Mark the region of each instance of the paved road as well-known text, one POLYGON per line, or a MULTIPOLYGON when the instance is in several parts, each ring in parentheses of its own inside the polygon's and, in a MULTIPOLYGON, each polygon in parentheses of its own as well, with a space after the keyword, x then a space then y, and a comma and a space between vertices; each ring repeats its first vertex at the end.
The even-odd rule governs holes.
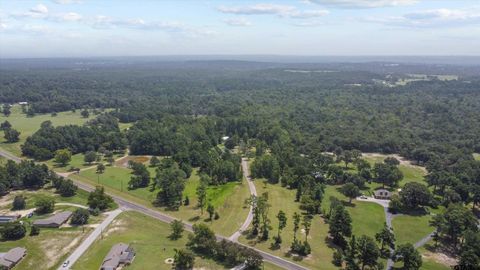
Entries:
MULTIPOLYGON (((119 206, 120 209, 137 211, 161 221, 168 223, 172 222, 175 218, 163 213, 151 209, 144 206, 127 200, 123 198, 113 194, 109 194, 119 206)), ((279 257, 238 242, 237 243, 248 248, 255 250, 260 253, 264 260, 268 261, 276 265, 285 269, 296 270, 308 270, 308 268, 299 265, 295 263, 279 257)), ((93 191, 95 188, 88 184, 70 178, 79 188, 89 192, 93 191)), ((4 158, 15 160, 13 161, 19 162, 21 159, 17 157, 12 154, 7 152, 0 149, 0 155, 6 157, 4 158)), ((192 232, 192 224, 185 223, 185 229, 192 232)), ((218 240, 230 240, 225 237, 220 235, 216 235, 218 240)), ((64 177, 70 174, 64 173, 57 173, 58 175, 64 177)), ((73 264, 72 259, 69 265, 73 264)))
MULTIPOLYGON (((253 207, 251 206, 250 205, 250 209, 246 219, 240 228, 240 229, 230 236, 229 239, 231 241, 237 242, 242 233, 246 230, 247 230, 251 223, 253 219, 253 207)), ((251 195, 257 196, 256 188, 250 176, 250 174, 248 166, 248 159, 246 158, 242 158, 242 164, 241 162, 243 174, 248 184, 249 189, 251 195)))
POLYGON ((85 209, 88 209, 88 207, 84 205, 77 204, 71 203, 55 203, 55 205, 64 206, 72 206, 85 209))
POLYGON ((94 230, 77 248, 65 261, 70 263, 64 267, 62 264, 57 270, 66 270, 70 268, 94 242, 102 233, 106 228, 123 210, 120 208, 113 211, 105 213, 109 216, 98 226, 94 230))

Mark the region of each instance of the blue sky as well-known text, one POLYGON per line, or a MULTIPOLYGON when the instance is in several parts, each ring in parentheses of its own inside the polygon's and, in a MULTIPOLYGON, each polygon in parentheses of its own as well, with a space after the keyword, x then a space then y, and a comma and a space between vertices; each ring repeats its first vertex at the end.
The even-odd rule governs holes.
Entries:
POLYGON ((30 57, 169 55, 272 54, 287 55, 480 55, 480 1, 442 0, 326 0, 238 1, 136 0, 46 0, 40 1, 0 0, 0 58, 30 57))

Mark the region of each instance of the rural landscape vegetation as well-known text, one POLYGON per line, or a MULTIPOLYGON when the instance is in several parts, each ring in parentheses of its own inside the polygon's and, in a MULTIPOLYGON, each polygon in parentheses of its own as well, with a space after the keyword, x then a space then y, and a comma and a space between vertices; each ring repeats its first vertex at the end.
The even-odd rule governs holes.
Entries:
MULTIPOLYGON (((398 57, 350 60, 346 58, 307 61, 303 58, 224 59, 189 59, 153 57, 61 58, 0 58, 0 269, 267 269, 338 269, 353 270, 382 269, 415 270, 480 269, 480 64, 464 64, 455 57, 415 59, 398 57)), ((219 7, 220 12, 241 14, 265 12, 266 5, 253 10, 219 7)), ((295 18, 303 14, 287 9, 279 17, 295 18)), ((41 8, 34 12, 47 14, 41 8)))

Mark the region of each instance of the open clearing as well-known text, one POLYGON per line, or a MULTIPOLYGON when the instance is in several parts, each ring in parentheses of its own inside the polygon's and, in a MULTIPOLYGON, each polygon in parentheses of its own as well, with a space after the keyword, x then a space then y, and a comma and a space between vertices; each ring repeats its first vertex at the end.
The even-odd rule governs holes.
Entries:
MULTIPOLYGON (((136 212, 132 212, 128 211, 121 214, 108 228, 103 234, 103 237, 97 240, 71 269, 98 269, 107 253, 113 245, 121 242, 131 244, 136 252, 136 258, 128 268, 133 270, 138 269, 146 270, 150 269, 161 270, 171 270, 171 265, 164 263, 165 259, 174 257, 174 249, 178 249, 185 248, 188 232, 184 233, 183 237, 175 241, 169 239, 168 236, 171 231, 169 225, 152 218, 136 212)), ((195 269, 228 269, 212 260, 203 258, 197 256, 195 262, 195 269)), ((265 269, 273 270, 278 268, 272 265, 266 264, 265 269)))
MULTIPOLYGON (((247 184, 243 182, 231 182, 223 185, 207 187, 207 197, 209 201, 216 209, 220 215, 220 219, 209 222, 213 229, 218 233, 228 236, 237 230, 242 224, 248 213, 248 208, 244 206, 244 201, 249 197, 249 193, 247 184)), ((123 196, 127 195, 127 198, 151 208, 156 208, 151 204, 156 198, 158 189, 152 191, 150 187, 129 190, 128 185, 131 175, 131 170, 123 167, 111 167, 107 166, 104 174, 97 174, 95 168, 90 169, 83 171, 78 175, 72 175, 71 177, 78 180, 86 182, 92 185, 104 185, 107 191, 123 196)), ((190 223, 203 222, 209 217, 205 210, 203 216, 200 216, 200 210, 196 208, 197 201, 196 188, 199 184, 199 177, 194 169, 190 178, 187 180, 184 195, 189 197, 190 205, 180 207, 180 211, 167 211, 167 209, 161 209, 170 215, 190 223)), ((153 178, 155 175, 155 169, 148 167, 153 178)))
POLYGON ((6 143, 2 135, 0 139, 0 147, 18 156, 21 155, 20 145, 24 143, 27 137, 33 134, 39 129, 42 122, 50 120, 54 126, 69 125, 81 125, 94 117, 92 116, 89 118, 82 118, 78 109, 76 112, 59 112, 55 117, 50 114, 38 114, 33 117, 28 117, 22 113, 21 105, 14 105, 11 109, 11 116, 5 117, 2 113, 0 116, 0 122, 9 121, 12 125, 13 128, 21 132, 20 137, 20 141, 16 143, 6 143))
POLYGON ((475 160, 480 160, 480 154, 478 153, 474 153, 473 155, 475 160))
POLYGON ((429 227, 429 221, 431 220, 431 216, 429 215, 411 216, 413 215, 401 215, 393 218, 392 223, 396 239, 396 244, 402 244, 409 243, 413 244, 420 240, 426 236, 434 231, 434 227, 429 227))

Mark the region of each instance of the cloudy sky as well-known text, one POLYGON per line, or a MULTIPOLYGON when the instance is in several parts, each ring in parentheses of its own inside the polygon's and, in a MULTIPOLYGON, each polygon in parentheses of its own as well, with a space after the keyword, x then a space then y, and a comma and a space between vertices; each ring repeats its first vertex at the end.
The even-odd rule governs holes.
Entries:
POLYGON ((244 1, 160 0, 41 0, 37 1, 17 0, 0 0, 0 58, 30 57, 109 56, 144 55, 204 55, 237 54, 326 55, 480 55, 480 0, 474 0, 300 0, 244 1))

